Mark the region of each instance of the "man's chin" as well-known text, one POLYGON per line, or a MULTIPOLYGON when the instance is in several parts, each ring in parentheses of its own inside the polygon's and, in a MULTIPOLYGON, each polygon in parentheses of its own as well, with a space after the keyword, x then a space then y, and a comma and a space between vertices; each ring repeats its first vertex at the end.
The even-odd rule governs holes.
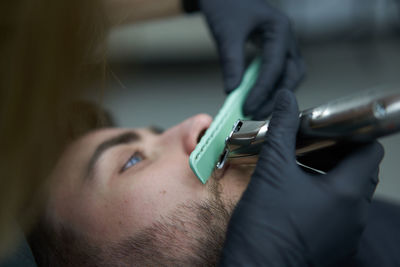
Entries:
POLYGON ((223 168, 219 169, 216 166, 212 175, 212 179, 213 178, 218 181, 219 181, 224 178, 227 173, 228 169, 229 171, 230 165, 228 162, 227 164, 225 164, 223 168))
POLYGON ((227 164, 227 166, 223 171, 223 173, 220 179, 220 180, 224 179, 225 180, 229 179, 230 180, 238 182, 245 185, 246 188, 250 180, 251 176, 254 171, 254 165, 243 165, 231 164, 227 164))
POLYGON ((245 183, 248 183, 253 172, 255 167, 255 165, 248 165, 230 164, 228 161, 221 170, 216 168, 213 174, 213 177, 218 181, 222 180, 223 179, 229 179, 236 178, 244 181, 248 181, 245 183))
POLYGON ((254 170, 254 165, 250 166, 251 165, 233 165, 231 164, 226 166, 221 175, 217 180, 220 185, 222 198, 224 203, 230 203, 236 205, 236 204, 247 187, 248 183, 250 182, 251 176, 254 170))

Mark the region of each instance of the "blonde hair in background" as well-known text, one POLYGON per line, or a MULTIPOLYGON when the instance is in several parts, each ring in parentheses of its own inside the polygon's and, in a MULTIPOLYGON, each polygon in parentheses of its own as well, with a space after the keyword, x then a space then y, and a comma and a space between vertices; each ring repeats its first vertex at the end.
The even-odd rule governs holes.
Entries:
POLYGON ((104 60, 105 56, 104 41, 108 25, 105 21, 101 1, 89 0, 15 0, 0 2, 0 127, 0 176, 0 257, 10 246, 16 221, 25 230, 32 223, 42 202, 46 196, 46 179, 68 139, 68 130, 66 124, 70 119, 70 104, 90 82, 102 76, 105 68, 104 60))

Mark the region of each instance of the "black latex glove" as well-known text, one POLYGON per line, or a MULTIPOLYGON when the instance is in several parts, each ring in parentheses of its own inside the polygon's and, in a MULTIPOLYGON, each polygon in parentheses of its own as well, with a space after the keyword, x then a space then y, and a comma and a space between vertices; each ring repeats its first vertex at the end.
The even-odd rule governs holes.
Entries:
POLYGON ((265 0, 199 0, 199 6, 206 18, 217 45, 222 66, 226 93, 230 92, 240 84, 245 67, 245 60, 244 49, 246 41, 250 38, 255 39, 262 49, 262 64, 259 78, 249 94, 244 106, 244 114, 252 115, 254 119, 262 119, 267 117, 272 110, 275 91, 285 88, 293 91, 304 75, 305 68, 294 38, 288 18, 279 11, 267 4, 265 0))
POLYGON ((255 171, 249 184, 234 212, 228 227, 227 237, 221 260, 221 266, 266 266, 270 267, 303 266, 328 266, 355 253, 361 234, 366 223, 367 213, 378 179, 379 164, 383 156, 383 147, 376 142, 361 147, 340 161, 338 165, 325 175, 309 174, 300 169, 295 160, 295 140, 299 122, 297 105, 294 94, 284 89, 277 98, 265 144, 262 149, 255 171))

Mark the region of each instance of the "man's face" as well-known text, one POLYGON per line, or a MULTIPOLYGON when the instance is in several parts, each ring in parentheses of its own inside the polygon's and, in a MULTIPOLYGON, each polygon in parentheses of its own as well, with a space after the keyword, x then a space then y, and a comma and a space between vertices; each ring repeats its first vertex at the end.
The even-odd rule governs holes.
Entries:
MULTIPOLYGON (((56 167, 52 175, 53 181, 48 209, 54 220, 81 230, 97 240, 117 241, 127 236, 137 235, 144 229, 168 218, 182 207, 215 201, 220 201, 224 207, 232 207, 238 201, 250 178, 252 170, 248 168, 230 166, 218 177, 211 177, 204 186, 189 168, 189 155, 194 149, 200 136, 209 126, 212 120, 208 115, 201 114, 190 118, 162 133, 157 132, 150 128, 138 129, 124 129, 118 128, 97 130, 81 138, 69 146, 56 167)), ((188 227, 192 227, 188 221, 188 227)))

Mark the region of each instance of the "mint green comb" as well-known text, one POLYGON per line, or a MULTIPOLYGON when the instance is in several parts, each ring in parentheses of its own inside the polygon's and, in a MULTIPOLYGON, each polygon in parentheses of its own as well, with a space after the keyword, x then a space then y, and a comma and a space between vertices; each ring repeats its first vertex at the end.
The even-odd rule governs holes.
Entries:
POLYGON ((205 184, 211 175, 225 147, 225 140, 231 131, 235 122, 240 119, 249 119, 242 113, 242 107, 248 93, 255 83, 256 79, 257 79, 261 61, 260 59, 255 59, 247 69, 244 75, 241 83, 233 92, 229 94, 214 120, 191 154, 189 159, 190 167, 203 184, 205 184))

